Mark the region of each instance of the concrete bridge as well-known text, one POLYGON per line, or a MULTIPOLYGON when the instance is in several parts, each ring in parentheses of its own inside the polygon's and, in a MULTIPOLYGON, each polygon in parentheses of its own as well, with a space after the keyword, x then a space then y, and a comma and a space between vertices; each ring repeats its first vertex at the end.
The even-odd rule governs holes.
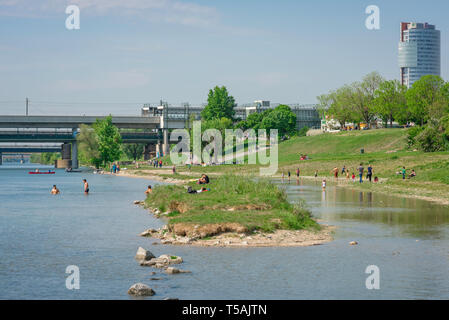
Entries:
MULTIPOLYGON (((76 138, 81 125, 92 125, 98 119, 104 119, 104 116, 0 116, 0 135, 0 142, 21 142, 26 143, 30 142, 37 143, 49 142, 54 143, 63 143, 60 149, 53 149, 49 152, 62 152, 63 159, 73 168, 78 168, 78 148, 76 138)), ((112 116, 112 123, 120 129, 127 129, 126 131, 122 130, 121 135, 124 143, 146 143, 145 156, 148 158, 151 151, 159 148, 160 151, 168 149, 168 129, 161 116, 144 117, 140 116, 112 116), (143 132, 136 132, 135 129, 144 130, 143 132)), ((38 147, 29 152, 38 152, 38 147)))

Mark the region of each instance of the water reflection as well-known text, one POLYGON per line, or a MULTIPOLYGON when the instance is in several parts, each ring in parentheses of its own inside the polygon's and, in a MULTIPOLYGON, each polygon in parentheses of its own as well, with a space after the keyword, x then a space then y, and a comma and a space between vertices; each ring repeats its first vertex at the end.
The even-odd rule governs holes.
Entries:
POLYGON ((448 239, 449 213, 449 208, 418 199, 395 197, 368 191, 361 191, 340 187, 333 185, 328 185, 325 191, 321 191, 319 181, 306 181, 294 186, 284 184, 288 196, 291 201, 302 199, 306 201, 315 216, 328 222, 336 224, 350 221, 354 223, 375 223, 396 228, 394 231, 406 236, 413 237, 439 239, 448 239))

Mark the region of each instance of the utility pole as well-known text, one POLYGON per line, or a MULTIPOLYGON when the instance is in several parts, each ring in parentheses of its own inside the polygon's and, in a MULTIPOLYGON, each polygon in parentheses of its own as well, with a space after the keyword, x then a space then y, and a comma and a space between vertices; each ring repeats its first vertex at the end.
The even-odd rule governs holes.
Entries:
POLYGON ((29 100, 30 99, 26 98, 26 116, 28 116, 28 112, 29 100))

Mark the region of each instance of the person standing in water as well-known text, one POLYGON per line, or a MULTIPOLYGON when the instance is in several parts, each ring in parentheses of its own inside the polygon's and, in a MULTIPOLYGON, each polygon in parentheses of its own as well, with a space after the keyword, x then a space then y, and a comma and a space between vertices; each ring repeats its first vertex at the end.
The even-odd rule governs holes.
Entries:
POLYGON ((292 172, 288 171, 288 179, 289 183, 291 179, 291 173, 292 172))
POLYGON ((59 189, 55 186, 57 185, 53 185, 53 187, 51 191, 52 196, 53 195, 60 194, 60 193, 59 189))
POLYGON ((86 179, 83 179, 84 193, 87 195, 89 192, 89 185, 86 179))
POLYGON ((325 191, 326 187, 326 179, 323 179, 322 182, 322 190, 325 191))
POLYGON ((297 179, 299 179, 300 173, 300 169, 298 168, 297 167, 296 172, 297 179))
POLYGON ((152 187, 150 184, 145 192, 146 196, 147 195, 152 193, 152 187))

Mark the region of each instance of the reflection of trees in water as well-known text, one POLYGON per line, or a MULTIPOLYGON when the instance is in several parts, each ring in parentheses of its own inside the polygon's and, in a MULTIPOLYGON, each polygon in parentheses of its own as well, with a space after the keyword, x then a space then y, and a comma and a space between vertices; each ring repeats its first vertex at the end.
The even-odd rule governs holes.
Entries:
MULTIPOLYGON (((360 220, 366 222, 372 222, 401 227, 400 232, 409 235, 420 237, 430 237, 435 238, 444 237, 443 225, 449 225, 449 211, 447 207, 433 204, 422 200, 387 196, 380 194, 375 195, 371 192, 363 192, 351 190, 341 189, 336 200, 342 203, 349 204, 347 203, 359 204, 360 210, 356 212, 344 212, 333 217, 337 220, 342 219, 360 220)), ((355 206, 349 208, 354 209, 355 206)))

